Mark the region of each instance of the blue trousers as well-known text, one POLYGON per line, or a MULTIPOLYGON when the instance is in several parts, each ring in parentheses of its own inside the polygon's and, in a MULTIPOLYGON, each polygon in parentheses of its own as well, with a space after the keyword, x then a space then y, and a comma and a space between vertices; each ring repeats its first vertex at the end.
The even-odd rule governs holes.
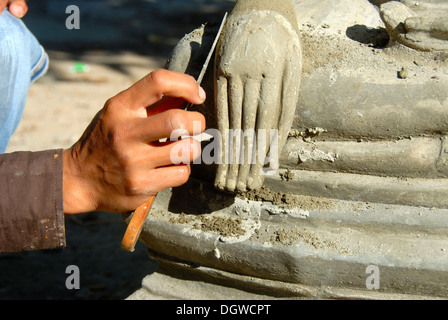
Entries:
POLYGON ((21 20, 12 16, 6 8, 0 15, 0 153, 4 153, 11 137, 18 125, 22 116, 25 105, 28 92, 31 83, 45 73, 48 67, 48 57, 43 48, 21 20))

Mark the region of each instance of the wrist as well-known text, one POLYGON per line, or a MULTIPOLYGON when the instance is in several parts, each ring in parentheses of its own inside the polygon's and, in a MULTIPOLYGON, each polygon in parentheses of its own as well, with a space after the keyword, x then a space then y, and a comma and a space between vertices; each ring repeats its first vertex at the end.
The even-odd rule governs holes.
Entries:
POLYGON ((82 173, 82 171, 77 159, 76 153, 71 149, 63 150, 63 194, 64 214, 66 215, 84 213, 94 211, 97 209, 94 199, 93 192, 87 180, 82 173))
POLYGON ((240 13, 245 12, 247 13, 256 10, 263 10, 276 12, 285 17, 293 27, 297 33, 299 33, 299 29, 293 0, 266 0, 258 1, 255 3, 252 1, 238 0, 232 12, 236 12, 240 13))

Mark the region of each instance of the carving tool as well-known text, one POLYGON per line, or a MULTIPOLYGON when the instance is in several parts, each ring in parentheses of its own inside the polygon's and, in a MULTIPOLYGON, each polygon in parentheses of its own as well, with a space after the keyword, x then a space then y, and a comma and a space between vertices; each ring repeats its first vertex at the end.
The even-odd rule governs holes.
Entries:
MULTIPOLYGON (((128 225, 121 244, 121 248, 128 251, 133 252, 141 232, 144 224, 149 213, 156 198, 156 195, 153 195, 150 199, 136 209, 133 213, 130 221, 128 225)), ((225 23, 227 16, 227 12, 224 16, 217 34, 199 75, 196 81, 200 85, 202 81, 220 36, 225 23)))

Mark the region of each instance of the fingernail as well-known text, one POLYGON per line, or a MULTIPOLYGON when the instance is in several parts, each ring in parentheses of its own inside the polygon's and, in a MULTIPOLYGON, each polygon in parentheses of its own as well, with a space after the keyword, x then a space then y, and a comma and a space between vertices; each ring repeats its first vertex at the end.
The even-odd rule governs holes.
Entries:
POLYGON ((203 100, 205 100, 206 96, 206 94, 204 90, 200 85, 199 87, 199 97, 203 100))

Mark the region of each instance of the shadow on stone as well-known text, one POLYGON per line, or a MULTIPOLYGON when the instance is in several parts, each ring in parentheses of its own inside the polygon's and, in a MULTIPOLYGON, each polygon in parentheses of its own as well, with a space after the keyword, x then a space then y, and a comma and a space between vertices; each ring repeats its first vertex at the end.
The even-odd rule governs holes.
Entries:
POLYGON ((369 45, 375 48, 382 48, 386 46, 390 42, 390 38, 385 28, 375 28, 377 29, 369 28, 364 25, 355 25, 347 28, 346 33, 347 37, 355 41, 365 44, 369 45))
POLYGON ((174 213, 197 214, 206 214, 221 210, 230 206, 234 203, 235 195, 228 194, 220 192, 213 188, 213 186, 207 183, 200 182, 191 178, 185 185, 172 189, 172 194, 169 205, 169 211, 174 213))

